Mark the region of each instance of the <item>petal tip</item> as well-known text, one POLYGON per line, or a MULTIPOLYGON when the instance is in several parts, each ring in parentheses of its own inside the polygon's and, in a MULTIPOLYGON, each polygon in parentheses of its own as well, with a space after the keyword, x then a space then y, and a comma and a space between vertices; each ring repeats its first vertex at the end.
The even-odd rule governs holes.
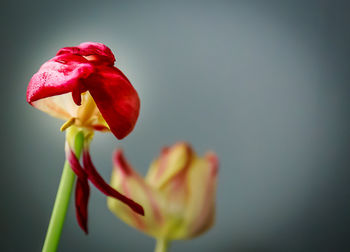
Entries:
POLYGON ((215 152, 211 151, 210 151, 205 154, 206 161, 207 160, 210 164, 210 166, 212 170, 212 175, 215 176, 218 174, 219 168, 219 160, 215 152))
POLYGON ((145 216, 145 214, 144 210, 142 206, 136 203, 134 203, 136 204, 131 207, 133 211, 142 216, 145 216))
POLYGON ((132 169, 131 169, 129 164, 127 162, 122 149, 117 149, 114 154, 113 157, 114 166, 115 166, 117 170, 121 171, 122 173, 126 175, 130 175, 132 173, 132 169))

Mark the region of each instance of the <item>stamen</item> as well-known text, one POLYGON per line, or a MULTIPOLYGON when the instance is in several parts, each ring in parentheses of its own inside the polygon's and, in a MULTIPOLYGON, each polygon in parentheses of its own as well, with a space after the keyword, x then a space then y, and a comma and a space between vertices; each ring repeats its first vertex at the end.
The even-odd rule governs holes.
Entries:
POLYGON ((95 132, 91 131, 87 133, 85 137, 86 140, 91 140, 93 137, 94 133, 95 132))
POLYGON ((94 124, 94 122, 98 120, 98 117, 95 115, 94 114, 97 109, 96 105, 92 97, 89 92, 86 92, 81 94, 83 101, 82 99, 82 103, 81 107, 78 108, 78 117, 82 124, 87 125, 94 124))
POLYGON ((63 124, 60 129, 62 132, 64 131, 75 123, 76 118, 72 117, 63 124))

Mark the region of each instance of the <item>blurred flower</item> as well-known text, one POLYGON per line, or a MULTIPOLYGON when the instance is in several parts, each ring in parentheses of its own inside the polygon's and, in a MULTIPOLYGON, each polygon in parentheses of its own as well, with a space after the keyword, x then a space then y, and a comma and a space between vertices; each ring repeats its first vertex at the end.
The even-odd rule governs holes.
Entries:
POLYGON ((92 163, 89 152, 89 145, 93 136, 94 130, 103 131, 111 131, 118 139, 122 139, 131 132, 135 125, 139 114, 140 104, 138 94, 124 74, 114 66, 115 59, 113 54, 107 46, 99 43, 85 42, 76 47, 68 47, 60 49, 55 57, 43 64, 37 73, 33 75, 27 89, 27 100, 32 106, 49 114, 54 117, 66 120, 60 130, 67 130, 66 145, 66 156, 72 169, 78 177, 76 185, 76 212, 79 225, 87 233, 87 207, 89 195, 88 179, 102 192, 119 200, 126 204, 134 211, 143 215, 143 208, 108 185, 99 174, 92 163), (74 139, 78 132, 84 132, 83 166, 80 165, 79 160, 74 151, 74 139))
POLYGON ((131 167, 125 159, 121 150, 116 151, 114 158, 114 168, 112 173, 111 182, 112 187, 116 189, 140 203, 144 207, 145 213, 144 217, 135 215, 132 211, 116 200, 108 197, 108 205, 110 210, 116 215, 128 224, 154 237, 158 240, 163 241, 192 238, 201 234, 209 229, 213 225, 215 214, 215 201, 216 181, 218 170, 218 159, 213 152, 206 153, 205 157, 198 157, 187 143, 179 142, 171 147, 163 149, 159 158, 151 164, 148 174, 143 178, 135 171, 131 167))

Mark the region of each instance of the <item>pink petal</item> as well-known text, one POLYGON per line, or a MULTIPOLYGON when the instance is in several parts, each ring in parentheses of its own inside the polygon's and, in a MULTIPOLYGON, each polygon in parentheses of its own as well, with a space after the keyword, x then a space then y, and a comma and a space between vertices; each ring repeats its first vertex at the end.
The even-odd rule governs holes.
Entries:
POLYGON ((129 81, 121 71, 115 67, 99 66, 98 65, 96 73, 91 75, 85 82, 85 84, 105 120, 109 126, 113 134, 119 139, 121 139, 128 135, 133 129, 136 123, 139 113, 140 105, 140 101, 137 93, 129 81))
POLYGON ((124 196, 114 189, 107 183, 104 180, 97 171, 91 160, 91 158, 88 150, 84 150, 83 155, 83 163, 89 179, 101 192, 108 196, 113 197, 119 200, 129 206, 132 210, 141 215, 144 215, 144 210, 142 206, 127 197, 124 196))

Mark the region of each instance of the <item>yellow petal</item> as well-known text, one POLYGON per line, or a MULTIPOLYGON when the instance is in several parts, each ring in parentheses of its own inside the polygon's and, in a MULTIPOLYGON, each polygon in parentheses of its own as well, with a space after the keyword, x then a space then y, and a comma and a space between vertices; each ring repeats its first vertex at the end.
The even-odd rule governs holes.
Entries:
POLYGON ((149 171, 145 178, 147 183, 158 189, 165 186, 166 183, 182 170, 187 168, 191 160, 193 154, 191 148, 188 144, 183 142, 180 142, 169 148, 164 148, 160 156, 157 160, 152 163, 149 171))
POLYGON ((64 94, 45 98, 33 102, 33 106, 40 110, 44 111, 54 117, 65 120, 69 123, 62 128, 65 129, 73 124, 71 124, 73 121, 76 126, 81 127, 103 131, 108 131, 109 129, 108 125, 105 121, 97 107, 92 97, 88 91, 81 94, 81 105, 77 106, 73 101, 71 93, 64 94))
POLYGON ((215 210, 216 182, 218 170, 218 159, 214 153, 209 153, 203 158, 198 158, 194 161, 188 174, 189 196, 185 217, 187 225, 188 237, 194 237, 208 230, 214 224, 215 210))
POLYGON ((88 91, 86 92, 81 94, 81 106, 78 107, 77 116, 80 121, 81 124, 83 124, 93 117, 98 115, 99 111, 92 97, 88 91))
POLYGON ((77 113, 78 107, 73 101, 71 93, 67 93, 61 95, 53 96, 41 99, 34 102, 33 101, 33 106, 38 109, 49 114, 54 117, 65 120, 67 120, 73 117, 77 117, 77 113))

